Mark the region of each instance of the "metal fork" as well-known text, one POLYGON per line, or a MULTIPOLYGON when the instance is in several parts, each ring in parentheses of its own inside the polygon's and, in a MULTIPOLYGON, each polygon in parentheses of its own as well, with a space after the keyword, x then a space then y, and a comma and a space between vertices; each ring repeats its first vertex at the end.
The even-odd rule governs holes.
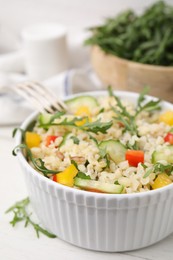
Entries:
POLYGON ((25 81, 27 82, 23 82, 19 83, 12 87, 2 87, 0 88, 0 92, 14 92, 21 96, 30 102, 36 108, 41 112, 45 112, 53 114, 57 111, 67 111, 67 107, 65 103, 62 101, 57 99, 55 95, 50 91, 46 89, 43 85, 37 82, 33 81, 25 81))

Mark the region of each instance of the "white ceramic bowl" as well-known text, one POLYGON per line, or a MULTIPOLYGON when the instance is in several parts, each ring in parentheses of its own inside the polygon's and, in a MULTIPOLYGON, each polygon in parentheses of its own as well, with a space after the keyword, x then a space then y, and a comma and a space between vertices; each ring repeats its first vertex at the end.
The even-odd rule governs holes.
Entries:
MULTIPOLYGON (((159 189, 141 193, 131 194, 106 194, 89 192, 75 189, 56 183, 51 180, 46 178, 40 174, 30 166, 21 152, 19 152, 18 156, 25 175, 26 184, 32 205, 41 223, 50 231, 55 234, 61 239, 77 246, 93 250, 112 252, 132 250, 148 246, 159 241, 169 235, 173 230, 172 220, 173 218, 173 184, 164 187, 159 189)), ((126 92, 116 92, 117 95, 133 101, 137 99, 137 94, 126 92)), ((24 121, 21 127, 26 130, 33 121, 37 114, 34 113, 24 121)), ((163 109, 173 109, 173 105, 163 101, 163 109)), ((21 132, 16 137, 17 145, 21 143, 22 139, 21 132)), ((105 92, 93 92, 92 95, 96 96, 108 94, 105 92)))

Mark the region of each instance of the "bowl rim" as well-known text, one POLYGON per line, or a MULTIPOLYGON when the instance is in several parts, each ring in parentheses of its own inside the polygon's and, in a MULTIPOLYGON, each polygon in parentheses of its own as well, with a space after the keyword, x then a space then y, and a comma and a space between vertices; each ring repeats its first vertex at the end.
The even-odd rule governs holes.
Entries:
POLYGON ((93 54, 97 49, 103 55, 109 58, 116 60, 121 63, 127 64, 132 67, 135 67, 139 69, 140 67, 146 70, 151 70, 159 72, 173 72, 173 66, 170 66, 156 65, 144 63, 136 62, 132 60, 127 60, 129 59, 122 58, 113 54, 109 52, 104 51, 99 45, 93 45, 92 48, 91 55, 95 56, 93 54))
MULTIPOLYGON (((173 183, 158 189, 142 192, 123 194, 118 194, 100 193, 87 191, 73 188, 74 187, 69 187, 55 182, 48 178, 47 178, 41 174, 38 173, 27 161, 21 150, 17 150, 17 155, 21 164, 25 166, 30 173, 35 177, 39 178, 39 180, 55 188, 63 190, 69 192, 69 191, 73 192, 77 195, 83 195, 87 197, 105 198, 112 199, 129 199, 154 196, 154 194, 158 194, 172 190, 173 184, 173 183)), ((107 93, 106 89, 105 91, 93 91, 74 94, 68 96, 62 99, 64 100, 68 100, 68 99, 83 95, 87 95, 100 96, 107 94, 107 93)), ((24 130, 26 130, 29 124, 38 116, 39 112, 33 112, 27 117, 21 125, 20 128, 24 130)), ((115 95, 121 96, 121 95, 130 97, 135 98, 139 95, 139 93, 126 91, 114 91, 115 95)), ((15 137, 15 144, 16 146, 22 143, 22 131, 17 131, 17 133, 15 137)), ((170 104, 172 103, 165 101, 161 101, 164 103, 161 105, 169 106, 173 108, 173 104, 170 104)), ((145 95, 147 99, 159 99, 157 98, 149 95, 145 95)))

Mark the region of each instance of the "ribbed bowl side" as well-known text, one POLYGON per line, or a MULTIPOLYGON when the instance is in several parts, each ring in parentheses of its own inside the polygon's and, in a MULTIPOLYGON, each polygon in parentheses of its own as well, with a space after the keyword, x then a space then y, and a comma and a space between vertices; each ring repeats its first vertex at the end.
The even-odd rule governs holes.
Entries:
POLYGON ((89 192, 77 192, 72 189, 66 189, 60 185, 55 185, 49 181, 32 172, 31 169, 22 163, 25 174, 26 183, 31 201, 35 211, 41 223, 50 231, 55 234, 60 238, 75 245, 89 249, 109 252, 126 251, 141 248, 152 244, 164 238, 173 231, 172 225, 173 211, 172 207, 173 197, 173 191, 169 188, 156 193, 149 192, 142 196, 95 196, 89 192))

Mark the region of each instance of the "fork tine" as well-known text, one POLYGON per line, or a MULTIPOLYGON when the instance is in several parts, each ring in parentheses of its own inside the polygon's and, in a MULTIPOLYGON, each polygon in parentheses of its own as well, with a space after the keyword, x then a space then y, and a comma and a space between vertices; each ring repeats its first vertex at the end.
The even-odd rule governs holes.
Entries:
POLYGON ((26 82, 24 85, 23 83, 18 85, 18 89, 26 95, 27 95, 29 99, 30 98, 35 101, 35 102, 40 104, 40 106, 42 109, 42 111, 45 111, 49 113, 54 113, 54 111, 51 107, 50 104, 46 98, 44 94, 43 96, 43 92, 41 93, 39 92, 37 88, 30 84, 26 82))
POLYGON ((19 83, 15 86, 1 86, 0 89, 0 93, 16 92, 14 93, 16 93, 27 100, 33 105, 41 112, 45 112, 46 111, 49 113, 53 113, 56 111, 67 111, 68 109, 66 105, 60 100, 58 100, 52 92, 48 90, 39 83, 37 82, 30 81, 26 82, 19 83))
POLYGON ((63 110, 67 110, 67 109, 66 105, 62 102, 58 100, 57 102, 57 100, 53 94, 37 82, 24 82, 26 83, 18 84, 18 86, 19 88, 25 91, 36 100, 39 101, 46 111, 50 113, 54 113, 55 110, 61 111, 63 110))
POLYGON ((22 89, 18 87, 15 87, 10 89, 12 90, 18 94, 20 96, 24 98, 37 108, 40 112, 44 112, 44 108, 38 100, 37 100, 30 95, 28 95, 28 93, 22 89))
MULTIPOLYGON (((50 99, 51 102, 53 102, 53 104, 56 108, 57 105, 57 108, 61 107, 61 111, 63 108, 63 110, 67 110, 67 105, 66 107, 65 103, 60 100, 57 99, 51 90, 49 90, 49 91, 38 82, 35 82, 33 81, 34 86, 38 88, 39 88, 40 92, 44 94, 44 93, 46 94, 48 99, 50 99)), ((32 85, 32 82, 31 83, 32 85)))

